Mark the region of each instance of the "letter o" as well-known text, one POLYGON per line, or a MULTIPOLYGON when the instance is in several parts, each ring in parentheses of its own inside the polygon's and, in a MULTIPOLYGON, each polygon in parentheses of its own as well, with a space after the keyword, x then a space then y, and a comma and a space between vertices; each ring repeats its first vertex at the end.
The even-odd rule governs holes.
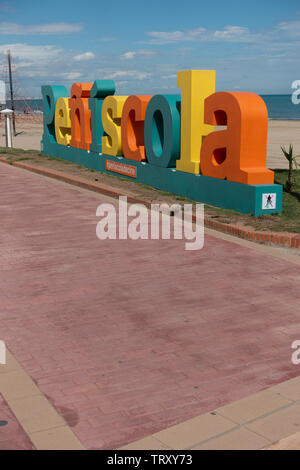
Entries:
POLYGON ((147 159, 149 164, 162 167, 176 167, 176 160, 180 155, 180 95, 155 95, 149 102, 146 110, 144 132, 145 150, 147 159))

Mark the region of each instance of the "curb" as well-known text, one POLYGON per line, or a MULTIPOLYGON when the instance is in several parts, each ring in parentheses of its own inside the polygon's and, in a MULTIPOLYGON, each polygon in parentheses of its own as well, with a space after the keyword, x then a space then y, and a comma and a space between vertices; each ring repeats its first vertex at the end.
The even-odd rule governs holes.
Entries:
POLYGON ((29 374, 16 359, 12 353, 7 349, 6 354, 7 361, 5 365, 1 365, 0 370, 0 392, 15 418, 32 443, 36 450, 86 450, 83 445, 66 421, 63 416, 50 402, 48 398, 39 388, 29 374))
MULTIPOLYGON (((285 247, 300 248, 300 234, 294 234, 274 232, 256 231, 231 224, 227 224, 213 220, 207 217, 205 217, 204 223, 205 227, 221 232, 232 235, 236 237, 259 243, 270 244, 285 247)), ((121 192, 114 190, 109 186, 101 184, 97 184, 83 178, 68 175, 60 171, 53 170, 39 167, 25 163, 19 162, 10 162, 0 157, 0 162, 4 163, 64 182, 115 198, 119 198, 119 196, 126 196, 129 203, 143 204, 150 209, 151 203, 145 201, 137 198, 125 192, 121 192)), ((193 215, 193 221, 196 222, 196 217, 193 215)))
POLYGON ((205 226, 212 229, 235 236, 244 239, 251 241, 260 243, 276 245, 286 247, 296 248, 300 248, 300 235, 296 234, 292 234, 276 232, 256 231, 246 228, 242 228, 238 226, 230 224, 226 224, 209 219, 205 219, 205 226))

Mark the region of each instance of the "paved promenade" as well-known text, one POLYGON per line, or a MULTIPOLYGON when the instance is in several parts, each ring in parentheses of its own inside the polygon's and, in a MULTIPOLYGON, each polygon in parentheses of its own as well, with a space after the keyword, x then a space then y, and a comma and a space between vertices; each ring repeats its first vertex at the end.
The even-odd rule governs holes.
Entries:
MULTIPOLYGON (((18 372, 21 382, 14 381, 12 375, 6 389, 8 397, 12 389, 22 390, 22 374, 27 374, 36 388, 30 394, 47 399, 57 414, 44 430, 48 432, 67 425, 84 448, 110 449, 120 447, 299 375, 299 367, 291 363, 291 343, 300 337, 300 266, 258 250, 210 235, 206 236, 204 249, 199 251, 184 251, 184 241, 109 241, 101 241, 96 238, 96 208, 100 202, 115 202, 108 198, 3 164, 0 168, 1 200, 0 251, 1 255, 0 276, 0 339, 4 341, 22 369, 18 372)), ((12 410, 25 409, 35 414, 35 406, 18 392, 11 400, 12 410)), ((42 429, 32 428, 26 433, 33 436, 42 429)), ((19 448, 29 443, 16 438, 19 448)), ((0 402, 0 412, 5 414, 6 407, 0 402)))

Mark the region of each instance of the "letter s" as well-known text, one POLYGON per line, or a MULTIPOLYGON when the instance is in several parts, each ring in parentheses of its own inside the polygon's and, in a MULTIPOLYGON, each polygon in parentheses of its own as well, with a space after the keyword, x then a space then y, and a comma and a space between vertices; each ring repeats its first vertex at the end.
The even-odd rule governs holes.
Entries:
POLYGON ((108 96, 103 100, 102 111, 102 122, 104 130, 106 133, 106 135, 102 137, 102 152, 105 154, 115 156, 122 155, 121 128, 121 119, 123 107, 128 96, 108 96))

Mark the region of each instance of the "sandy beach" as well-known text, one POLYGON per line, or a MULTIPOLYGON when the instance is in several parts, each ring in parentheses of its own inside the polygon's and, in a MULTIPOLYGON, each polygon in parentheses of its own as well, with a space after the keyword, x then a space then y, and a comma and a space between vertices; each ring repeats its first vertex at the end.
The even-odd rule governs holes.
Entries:
MULTIPOLYGON (((270 168, 287 168, 287 162, 283 156, 280 146, 283 145, 287 148, 291 143, 294 147, 295 154, 300 154, 300 121, 291 121, 269 120, 267 156, 267 166, 270 168)), ((42 120, 42 116, 30 116, 23 115, 17 116, 16 123, 16 127, 17 135, 13 139, 13 146, 16 148, 21 148, 27 150, 33 149, 35 150, 39 150, 43 131, 42 120)), ((0 146, 5 146, 4 123, 3 118, 0 122, 0 146)))
POLYGON ((269 120, 268 136, 267 159, 267 166, 272 169, 277 168, 287 168, 288 164, 287 161, 283 155, 281 148, 281 146, 285 146, 286 148, 291 144, 293 145, 295 154, 300 156, 300 121, 291 121, 269 120))

